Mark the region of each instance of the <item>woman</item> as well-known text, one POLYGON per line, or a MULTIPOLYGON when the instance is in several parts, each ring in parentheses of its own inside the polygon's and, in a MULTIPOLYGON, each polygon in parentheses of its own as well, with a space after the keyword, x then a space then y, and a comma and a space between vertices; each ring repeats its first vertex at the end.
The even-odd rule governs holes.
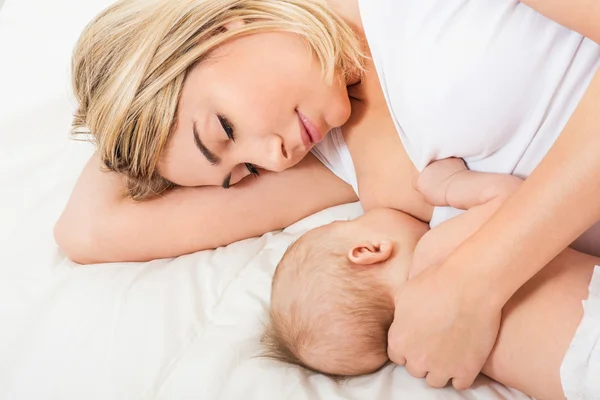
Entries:
POLYGON ((207 0, 147 3, 133 0, 118 2, 88 27, 74 55, 74 87, 80 105, 74 127, 91 129, 99 149, 86 167, 56 228, 57 241, 69 256, 79 262, 142 260, 172 256, 222 245, 282 227, 313 212, 357 198, 350 184, 360 181, 360 198, 365 208, 385 203, 391 186, 402 193, 402 211, 429 222, 433 212, 410 187, 415 170, 442 156, 464 157, 468 163, 483 162, 479 169, 533 175, 496 215, 443 265, 415 278, 402 293, 402 305, 419 303, 439 280, 447 283, 420 320, 407 309, 389 344, 391 358, 436 387, 452 377, 457 388, 468 386, 489 354, 496 337, 500 310, 515 290, 599 218, 599 206, 592 201, 600 190, 597 162, 591 153, 599 138, 591 134, 600 123, 595 112, 599 84, 593 79, 600 57, 597 46, 582 35, 598 40, 593 21, 597 11, 585 3, 527 1, 550 19, 515 1, 451 2, 366 2, 338 0, 328 2, 334 13, 314 0, 262 1, 207 0), (446 343, 445 338, 473 337, 473 332, 481 333, 483 345, 472 349, 468 343, 446 343), (361 57, 361 40, 365 33, 376 66, 361 57), (314 151, 343 181, 306 153, 324 138, 314 151), (336 126, 343 126, 351 158, 338 131, 323 136, 336 126), (435 320, 445 318, 447 330, 432 329, 435 320), (391 112, 402 143, 388 126, 391 112), (484 164, 495 155, 508 164, 484 164), (518 83, 499 80, 502 76, 519 77, 518 83), (458 139, 455 133, 468 126, 468 134, 458 139), (494 123, 507 129, 487 133, 494 123), (561 163, 576 154, 578 163, 561 163), (553 18, 581 35, 553 23, 553 18), (114 172, 100 172, 102 166, 114 172))

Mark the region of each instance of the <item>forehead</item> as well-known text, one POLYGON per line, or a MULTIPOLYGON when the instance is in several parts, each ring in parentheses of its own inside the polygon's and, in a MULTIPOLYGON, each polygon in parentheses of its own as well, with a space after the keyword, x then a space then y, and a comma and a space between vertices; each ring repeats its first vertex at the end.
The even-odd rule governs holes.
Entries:
POLYGON ((216 49, 204 58, 190 67, 186 73, 179 101, 178 114, 178 119, 184 114, 189 114, 190 110, 200 105, 206 105, 211 97, 218 94, 221 88, 217 89, 221 80, 219 77, 225 75, 229 68, 227 60, 231 57, 226 57, 223 52, 216 49))

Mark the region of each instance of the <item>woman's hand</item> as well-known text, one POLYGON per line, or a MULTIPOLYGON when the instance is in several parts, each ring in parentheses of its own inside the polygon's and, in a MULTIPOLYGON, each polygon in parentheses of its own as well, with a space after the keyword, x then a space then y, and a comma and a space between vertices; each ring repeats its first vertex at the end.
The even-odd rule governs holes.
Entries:
MULTIPOLYGON (((517 191, 500 208, 491 219, 453 253, 442 265, 428 269, 405 284, 396 295, 395 319, 389 333, 389 357, 396 363, 405 364, 412 375, 427 378, 429 385, 442 386, 452 377, 455 388, 463 389, 471 385, 493 346, 498 331, 502 307, 515 292, 575 239, 600 218, 600 157, 596 154, 600 140, 600 70, 590 83, 586 92, 562 133, 541 163, 517 191)), ((589 2, 558 0, 549 1, 526 0, 525 3, 546 16, 600 43, 600 27, 592 23, 600 13, 600 9, 589 2)))
POLYGON ((400 365, 406 365, 406 369, 413 377, 426 379, 430 386, 438 388, 444 387, 450 379, 457 390, 463 390, 471 386, 487 359, 495 343, 499 329, 501 316, 501 305, 494 304, 485 289, 486 285, 480 286, 472 277, 466 276, 460 272, 454 273, 451 265, 445 265, 444 268, 434 267, 427 269, 401 287, 395 298, 395 317, 389 333, 388 354, 391 360, 400 365))

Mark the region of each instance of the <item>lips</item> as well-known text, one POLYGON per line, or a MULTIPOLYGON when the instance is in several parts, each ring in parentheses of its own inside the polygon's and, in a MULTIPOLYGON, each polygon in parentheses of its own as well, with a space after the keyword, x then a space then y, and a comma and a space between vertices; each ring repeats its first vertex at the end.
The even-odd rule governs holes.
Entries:
POLYGON ((309 148, 312 144, 312 140, 301 118, 299 116, 300 121, 301 135, 302 142, 305 148, 309 148))
POLYGON ((304 128, 302 133, 304 145, 308 147, 309 145, 319 143, 323 139, 323 135, 319 131, 317 127, 304 115, 300 111, 296 111, 304 128))

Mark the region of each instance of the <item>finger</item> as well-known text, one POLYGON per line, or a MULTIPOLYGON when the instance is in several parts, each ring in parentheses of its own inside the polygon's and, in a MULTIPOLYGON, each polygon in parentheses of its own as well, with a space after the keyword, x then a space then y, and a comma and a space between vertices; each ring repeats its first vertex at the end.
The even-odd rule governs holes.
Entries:
POLYGON ((388 346, 387 353, 388 351, 388 357, 390 360, 398 365, 403 366, 405 365, 407 361, 400 350, 396 349, 396 346, 388 346))
POLYGON ((440 374, 429 372, 426 377, 427 384, 431 387, 434 388, 443 388, 447 385, 450 378, 447 376, 440 374))
POLYGON ((406 369, 409 374, 415 378, 419 378, 419 379, 423 378, 427 375, 427 371, 426 369, 419 366, 416 366, 414 363, 408 362, 406 364, 406 369))
POLYGON ((387 347, 388 358, 393 362, 403 367, 406 363, 406 359, 404 356, 404 352, 401 343, 402 343, 397 336, 396 329, 393 323, 388 333, 388 349, 387 347))
POLYGON ((473 384, 478 375, 479 374, 474 374, 476 375, 468 375, 463 377, 457 378, 453 378, 452 380, 452 384, 455 389, 459 391, 465 390, 471 387, 473 384))

